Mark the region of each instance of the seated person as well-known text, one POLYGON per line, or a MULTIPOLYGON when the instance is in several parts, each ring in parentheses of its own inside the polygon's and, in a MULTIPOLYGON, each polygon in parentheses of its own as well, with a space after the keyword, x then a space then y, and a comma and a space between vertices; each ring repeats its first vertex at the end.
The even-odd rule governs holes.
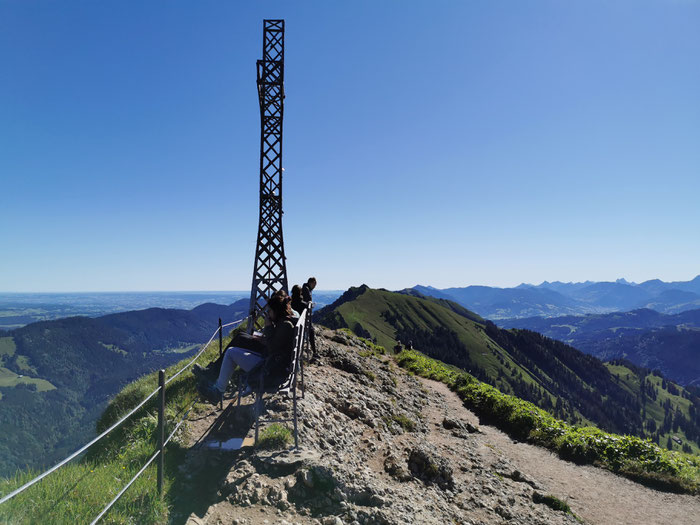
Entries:
POLYGON ((302 288, 298 285, 294 285, 292 289, 291 304, 292 309, 301 315, 307 307, 308 309, 309 303, 302 298, 302 288))
MULTIPOLYGON (((216 403, 220 401, 237 364, 244 372, 250 372, 258 369, 264 364, 265 381, 271 384, 275 381, 281 381, 287 377, 292 360, 295 342, 294 331, 295 320, 290 306, 291 298, 281 289, 271 297, 267 305, 265 319, 265 325, 262 337, 252 337, 265 345, 258 344, 256 350, 252 350, 234 346, 228 347, 222 359, 217 380, 213 382, 207 379, 201 367, 193 369, 193 373, 201 380, 197 386, 198 390, 203 397, 212 403, 216 403)), ((249 394, 251 390, 248 386, 243 395, 249 394)))

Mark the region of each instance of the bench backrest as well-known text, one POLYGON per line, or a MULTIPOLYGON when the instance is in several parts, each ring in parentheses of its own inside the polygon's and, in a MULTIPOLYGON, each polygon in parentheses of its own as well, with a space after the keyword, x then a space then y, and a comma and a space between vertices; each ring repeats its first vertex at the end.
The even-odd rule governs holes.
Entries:
POLYGON ((290 374, 287 379, 280 386, 276 391, 287 391, 294 386, 299 368, 300 362, 302 358, 303 348, 305 337, 305 332, 307 328, 307 315, 308 309, 305 309, 297 321, 295 328, 295 342, 290 374))

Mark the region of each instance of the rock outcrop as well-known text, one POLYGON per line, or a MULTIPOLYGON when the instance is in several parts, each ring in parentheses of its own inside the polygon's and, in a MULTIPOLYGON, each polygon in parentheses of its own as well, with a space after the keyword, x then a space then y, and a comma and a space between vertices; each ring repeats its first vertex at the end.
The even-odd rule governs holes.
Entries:
MULTIPOLYGON (((230 465, 208 503, 186 516, 187 505, 174 511, 175 522, 199 523, 342 524, 473 524, 498 523, 539 524, 578 523, 572 515, 535 502, 537 482, 522 475, 502 457, 490 464, 481 452, 482 446, 476 439, 480 432, 475 421, 465 421, 450 413, 441 396, 425 387, 421 381, 397 367, 390 357, 378 354, 352 335, 317 328, 320 363, 305 369, 305 396, 299 401, 301 451, 259 451, 249 447, 227 452, 202 447, 189 450, 187 467, 205 472, 207 464, 226 462, 230 465)), ((289 415, 290 402, 272 401, 267 404, 268 418, 289 415)), ((197 474, 192 474, 192 483, 196 483, 197 474)))

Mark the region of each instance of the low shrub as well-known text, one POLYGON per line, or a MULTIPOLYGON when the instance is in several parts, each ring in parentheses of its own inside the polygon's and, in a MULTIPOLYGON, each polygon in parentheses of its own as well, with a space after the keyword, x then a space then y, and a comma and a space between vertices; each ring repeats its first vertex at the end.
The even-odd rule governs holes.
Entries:
POLYGON ((497 389, 479 381, 468 373, 412 350, 404 350, 396 356, 397 364, 417 375, 446 383, 479 417, 516 437, 556 451, 562 458, 580 463, 599 465, 612 471, 648 485, 676 492, 698 493, 700 487, 700 458, 685 453, 669 451, 652 442, 635 436, 610 434, 594 427, 578 427, 557 419, 547 412, 531 403, 501 392, 497 389))
POLYGON ((406 416, 402 414, 394 414, 391 419, 397 424, 405 431, 410 432, 414 431, 416 427, 416 423, 412 420, 406 416))
POLYGON ((286 448, 292 441, 293 437, 291 431, 285 426, 277 423, 273 423, 263 429, 260 433, 256 447, 262 449, 279 449, 286 448))
POLYGON ((538 492, 533 492, 533 502, 538 504, 542 504, 546 505, 552 509, 555 510, 567 513, 571 513, 570 507, 567 503, 552 495, 545 495, 538 492))

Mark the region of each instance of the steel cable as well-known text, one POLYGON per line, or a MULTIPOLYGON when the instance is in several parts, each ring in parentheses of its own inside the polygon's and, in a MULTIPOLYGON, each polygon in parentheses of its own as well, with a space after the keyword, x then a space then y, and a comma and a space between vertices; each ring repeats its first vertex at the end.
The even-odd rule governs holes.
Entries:
POLYGON ((0 504, 1 504, 7 501, 36 483, 70 461, 93 445, 121 424, 138 410, 157 393, 158 393, 161 387, 158 387, 125 416, 87 444, 53 467, 17 489, 0 499, 0 504))
POLYGON ((160 451, 156 451, 154 454, 132 479, 129 482, 115 497, 100 513, 89 525, 95 525, 111 508, 120 498, 126 491, 156 458, 160 453, 160 451))
MULTIPOLYGON (((195 362, 212 342, 221 328, 224 326, 216 329, 209 340, 202 348, 194 357, 189 363, 182 368, 175 374, 165 381, 166 386, 168 384, 188 368, 195 362)), ((234 324, 238 322, 242 322, 245 318, 228 324, 234 324)))
MULTIPOLYGON (((128 413, 102 433, 91 441, 60 462, 54 466, 8 494, 0 498, 0 504, 4 503, 21 493, 47 476, 60 468, 85 451, 90 447, 99 441, 113 430, 119 426, 149 401, 155 394, 159 392, 160 386, 152 392, 128 413)), ((190 366, 197 360, 219 332, 220 328, 218 327, 210 339, 192 360, 179 371, 165 382, 166 385, 174 379, 190 366)), ((245 318, 227 324, 222 326, 228 326, 242 322, 245 318)), ((184 419, 179 423, 177 429, 184 419)))

